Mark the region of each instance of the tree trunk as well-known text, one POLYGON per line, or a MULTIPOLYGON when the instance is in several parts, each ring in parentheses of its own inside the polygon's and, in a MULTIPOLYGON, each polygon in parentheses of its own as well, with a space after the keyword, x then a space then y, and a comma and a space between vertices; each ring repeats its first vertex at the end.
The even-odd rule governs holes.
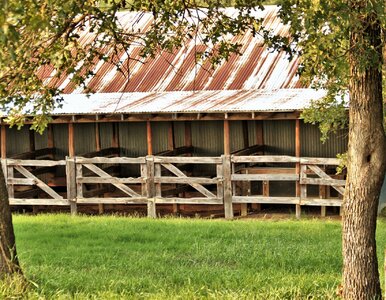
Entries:
POLYGON ((5 276, 15 274, 15 273, 22 274, 21 269, 18 260, 16 249, 15 239, 13 227, 12 218, 9 202, 8 194, 3 172, 3 170, 0 166, 0 240, 0 278, 5 276))
POLYGON ((382 54, 381 31, 380 23, 375 12, 371 13, 366 10, 367 1, 359 0, 353 0, 350 4, 354 16, 350 34, 350 45, 352 50, 350 54, 350 106, 349 115, 350 121, 348 155, 348 171, 346 189, 343 204, 344 211, 343 220, 343 299, 381 299, 381 295, 375 237, 378 200, 385 173, 385 135, 383 124, 382 77, 381 70, 382 54), (370 57, 368 49, 375 49, 370 57))

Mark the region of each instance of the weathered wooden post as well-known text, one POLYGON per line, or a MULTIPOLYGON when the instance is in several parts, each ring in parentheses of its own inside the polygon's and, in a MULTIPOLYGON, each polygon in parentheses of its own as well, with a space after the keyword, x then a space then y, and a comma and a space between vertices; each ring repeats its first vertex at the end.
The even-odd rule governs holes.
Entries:
POLYGON ((147 202, 147 209, 148 217, 151 218, 156 218, 156 213, 155 194, 154 173, 154 156, 150 155, 146 156, 146 180, 147 202))
POLYGON ((75 158, 71 157, 66 157, 66 172, 67 194, 67 198, 70 203, 70 208, 72 216, 77 214, 77 206, 76 199, 77 195, 76 176, 76 169, 75 158))
POLYGON ((231 170, 231 156, 229 155, 222 155, 223 171, 223 180, 224 180, 223 184, 224 190, 223 197, 225 218, 228 219, 233 219, 234 215, 233 215, 232 194, 231 170))
MULTIPOLYGON (((295 131, 295 156, 299 158, 301 154, 300 134, 300 120, 296 118, 295 131)), ((301 199, 301 193, 300 178, 296 181, 296 197, 300 197, 298 198, 301 199)), ((301 215, 301 200, 299 200, 299 204, 296 204, 296 218, 300 219, 301 215)), ((296 164, 296 174, 300 177, 300 162, 299 162, 297 163, 296 164)))

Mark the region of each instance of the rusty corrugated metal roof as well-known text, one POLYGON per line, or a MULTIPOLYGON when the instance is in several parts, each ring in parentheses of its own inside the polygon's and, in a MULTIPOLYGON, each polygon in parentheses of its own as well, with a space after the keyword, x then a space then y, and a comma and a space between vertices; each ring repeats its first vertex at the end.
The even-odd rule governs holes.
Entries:
POLYGON ((54 115, 73 114, 96 114, 115 113, 119 114, 124 113, 130 114, 153 113, 210 113, 243 112, 286 111, 299 111, 310 105, 312 100, 319 99, 325 96, 325 91, 321 90, 317 91, 312 89, 293 89, 265 90, 238 90, 204 91, 142 92, 124 93, 104 93, 92 94, 88 96, 84 94, 71 94, 63 95, 64 100, 62 108, 54 110, 54 115))
MULTIPOLYGON (((124 65, 128 65, 130 72, 126 76, 117 70, 114 64, 101 60, 95 62, 93 69, 94 75, 87 82, 87 86, 96 93, 164 92, 177 91, 226 90, 241 90, 260 89, 269 90, 304 87, 300 82, 296 72, 298 64, 298 59, 289 60, 286 54, 282 52, 273 52, 265 47, 260 36, 254 36, 249 32, 241 36, 233 37, 232 41, 242 44, 242 56, 233 55, 225 62, 213 69, 207 61, 202 68, 196 64, 195 57, 196 52, 206 50, 207 46, 194 39, 187 42, 185 46, 173 53, 162 52, 154 58, 139 62, 141 46, 134 45, 125 51, 119 53, 117 59, 124 65)), ((125 29, 136 33, 146 31, 152 23, 152 17, 151 13, 123 12, 119 14, 119 21, 125 29)), ((45 78, 45 84, 60 87, 65 94, 72 93, 82 93, 84 88, 80 87, 75 89, 69 77, 63 76, 59 79, 55 78, 55 70, 49 67, 45 67, 40 70, 39 75, 45 78)), ((284 35, 288 33, 288 28, 282 24, 277 16, 278 8, 274 6, 267 6, 265 10, 255 12, 256 16, 264 18, 264 26, 275 33, 284 35)), ((95 36, 85 30, 80 37, 81 43, 89 43, 95 36)), ((227 14, 237 14, 237 9, 227 8, 227 14)), ((109 49, 104 49, 108 53, 109 49)))

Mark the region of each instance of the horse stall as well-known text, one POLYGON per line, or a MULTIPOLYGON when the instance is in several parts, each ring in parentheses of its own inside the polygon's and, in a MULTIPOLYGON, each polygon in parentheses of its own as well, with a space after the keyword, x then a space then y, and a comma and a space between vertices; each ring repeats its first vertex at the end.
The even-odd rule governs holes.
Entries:
MULTIPOLYGON (((10 128, 3 122, 1 126, 1 153, 11 204, 19 209, 36 212, 40 210, 70 210, 74 213, 125 213, 155 216, 168 214, 193 216, 198 215, 207 217, 224 216, 231 218, 235 215, 244 216, 278 204, 293 210, 299 218, 303 206, 321 206, 321 215, 326 216, 326 207, 331 206, 340 207, 344 187, 344 173, 336 175, 336 168, 339 162, 335 154, 345 152, 347 145, 347 132, 343 130, 330 136, 325 144, 321 144, 319 131, 316 126, 304 123, 299 117, 301 110, 286 108, 266 111, 260 110, 258 97, 274 97, 277 106, 277 97, 258 93, 243 99, 243 103, 249 102, 249 111, 236 111, 221 104, 223 111, 218 113, 214 99, 207 98, 199 104, 195 100, 197 95, 184 96, 187 107, 194 100, 197 112, 185 111, 180 107, 178 112, 168 100, 168 108, 143 112, 139 100, 128 97, 120 101, 121 108, 110 110, 115 100, 111 96, 94 94, 90 98, 82 94, 65 98, 63 108, 53 114, 52 121, 42 135, 30 130, 27 125, 20 129, 10 128), (88 103, 87 110, 80 110, 77 106, 79 98, 88 103), (212 109, 201 110, 200 106, 205 107, 211 102, 212 109), (137 108, 133 111, 133 100, 137 108)), ((153 99, 143 94, 145 105, 152 101, 160 108, 162 101, 157 93, 153 99)), ((296 89, 291 98, 305 98, 304 89, 296 89)))

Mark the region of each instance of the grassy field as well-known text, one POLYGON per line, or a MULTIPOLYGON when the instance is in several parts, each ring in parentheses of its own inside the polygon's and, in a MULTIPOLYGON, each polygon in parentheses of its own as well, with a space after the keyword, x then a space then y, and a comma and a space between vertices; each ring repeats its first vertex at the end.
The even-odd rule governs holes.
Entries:
MULTIPOLYGON (((279 221, 241 220, 230 222, 222 220, 166 219, 154 220, 108 216, 100 217, 71 217, 67 215, 45 215, 33 216, 17 215, 14 219, 19 255, 25 274, 36 285, 25 298, 125 299, 175 299, 198 299, 202 298, 239 299, 301 299, 309 297, 316 299, 331 299, 335 297, 335 291, 340 281, 341 263, 341 226, 339 221, 319 220, 283 220, 279 221)), ((386 221, 380 220, 378 224, 378 249, 381 266, 386 245, 386 221)), ((9 293, 0 287, 0 293, 9 293)))

